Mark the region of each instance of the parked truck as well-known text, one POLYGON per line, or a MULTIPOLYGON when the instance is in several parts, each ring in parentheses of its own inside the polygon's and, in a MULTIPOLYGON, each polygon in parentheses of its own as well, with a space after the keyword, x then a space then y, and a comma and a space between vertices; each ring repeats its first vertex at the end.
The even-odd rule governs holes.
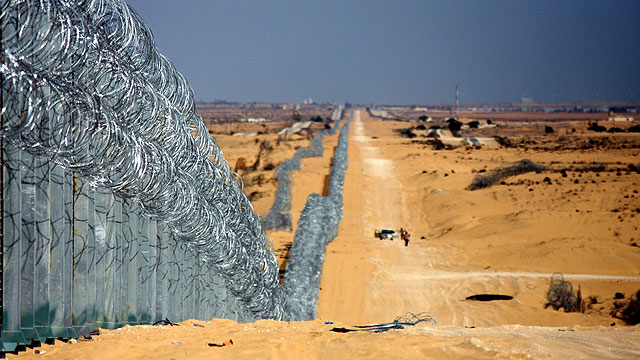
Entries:
POLYGON ((387 240, 392 240, 395 238, 397 239, 400 235, 392 229, 386 228, 384 228, 379 231, 375 230, 374 231, 374 236, 380 239, 380 240, 384 240, 389 239, 387 240))

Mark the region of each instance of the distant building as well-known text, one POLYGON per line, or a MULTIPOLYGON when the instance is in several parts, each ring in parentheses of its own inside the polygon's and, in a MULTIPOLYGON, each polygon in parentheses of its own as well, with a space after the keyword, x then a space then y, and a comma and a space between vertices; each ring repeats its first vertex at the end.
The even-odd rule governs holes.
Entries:
POLYGON ((607 119, 610 121, 623 122, 629 122, 634 121, 634 119, 633 117, 629 117, 617 116, 613 115, 615 116, 611 116, 607 119))
POLYGON ((534 99, 531 97, 522 97, 521 100, 522 104, 534 104, 534 99))

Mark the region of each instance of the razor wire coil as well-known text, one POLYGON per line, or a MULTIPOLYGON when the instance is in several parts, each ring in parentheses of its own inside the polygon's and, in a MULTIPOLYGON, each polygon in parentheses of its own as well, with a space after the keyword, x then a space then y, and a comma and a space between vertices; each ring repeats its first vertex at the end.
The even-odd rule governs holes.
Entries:
POLYGON ((287 266, 285 279, 283 284, 287 297, 285 316, 287 320, 302 321, 315 319, 317 314, 317 307, 321 274, 325 256, 325 247, 338 235, 338 226, 343 216, 343 188, 348 162, 348 143, 349 129, 352 118, 350 117, 341 129, 331 168, 329 183, 329 193, 327 197, 314 193, 310 195, 300 215, 287 266))
MULTIPOLYGON (((276 178, 278 181, 278 186, 273 205, 263 219, 263 225, 265 230, 292 231, 292 216, 290 212, 291 208, 292 196, 291 189, 292 181, 290 175, 292 171, 301 169, 300 161, 304 158, 317 157, 322 157, 324 149, 322 142, 327 131, 322 130, 312 140, 309 147, 299 148, 292 158, 287 159, 276 168, 276 178)), ((341 116, 342 118, 343 105, 339 105, 332 113, 331 118, 334 122, 334 126, 328 131, 329 135, 335 135, 339 127, 341 116)))
POLYGON ((274 255, 267 249, 263 227, 216 143, 195 110, 193 93, 184 77, 156 49, 151 31, 136 12, 120 0, 88 0, 84 1, 42 0, 37 1, 14 0, 1 2, 2 43, 0 73, 2 77, 2 137, 31 153, 49 157, 53 161, 86 177, 96 186, 106 187, 120 197, 135 199, 146 214, 167 223, 174 237, 182 241, 221 276, 230 290, 256 318, 282 319, 284 312, 284 292, 278 282, 278 266, 274 255))

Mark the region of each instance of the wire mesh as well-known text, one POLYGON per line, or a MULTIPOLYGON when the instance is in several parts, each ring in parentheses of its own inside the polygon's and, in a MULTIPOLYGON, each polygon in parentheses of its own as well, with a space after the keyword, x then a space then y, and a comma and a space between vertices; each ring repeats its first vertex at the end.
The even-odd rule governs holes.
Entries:
POLYGON ((174 238, 196 253, 201 264, 210 267, 223 278, 229 290, 252 318, 283 318, 284 292, 278 282, 278 269, 275 257, 267 248, 262 225, 218 147, 195 110, 192 92, 187 82, 166 58, 157 52, 150 29, 133 10, 120 0, 97 0, 73 2, 40 0, 36 1, 2 1, 0 17, 2 24, 2 136, 9 142, 33 155, 46 156, 56 164, 90 179, 91 185, 107 189, 139 206, 142 213, 167 224, 174 238))

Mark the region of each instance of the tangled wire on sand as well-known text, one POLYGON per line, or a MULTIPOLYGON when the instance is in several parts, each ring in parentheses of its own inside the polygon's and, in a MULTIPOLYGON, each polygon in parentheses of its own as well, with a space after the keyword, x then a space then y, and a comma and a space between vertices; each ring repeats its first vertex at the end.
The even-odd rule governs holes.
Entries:
POLYGON ((580 287, 575 295, 573 291, 573 285, 569 282, 564 280, 563 274, 555 273, 551 276, 550 287, 547 293, 547 304, 545 304, 545 308, 551 306, 555 310, 563 308, 565 312, 580 312, 582 308, 582 297, 580 287))
POLYGON ((379 333, 394 329, 404 329, 405 326, 411 326, 416 325, 422 322, 429 323, 435 325, 436 321, 435 317, 431 314, 426 312, 415 314, 409 312, 402 316, 397 317, 393 322, 367 325, 358 325, 351 328, 332 328, 331 331, 341 333, 358 331, 373 332, 379 333))

